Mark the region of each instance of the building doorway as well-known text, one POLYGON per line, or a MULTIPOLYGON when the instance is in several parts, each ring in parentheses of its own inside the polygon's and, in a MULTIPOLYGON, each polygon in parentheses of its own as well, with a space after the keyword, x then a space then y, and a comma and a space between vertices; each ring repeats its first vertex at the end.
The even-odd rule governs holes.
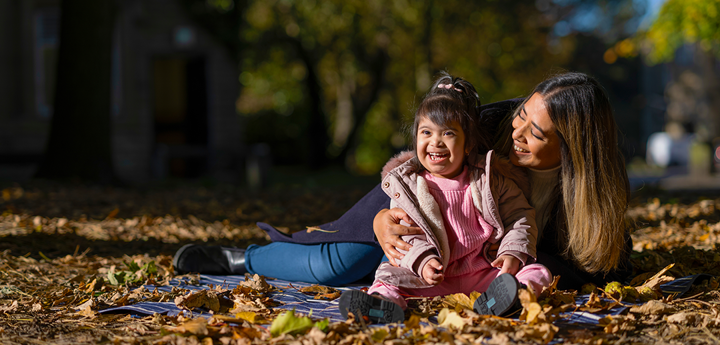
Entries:
POLYGON ((153 165, 154 169, 154 175, 161 178, 168 176, 190 178, 202 176, 208 169, 208 125, 206 69, 206 62, 204 58, 154 58, 153 62, 154 118, 154 132, 155 152, 153 165))

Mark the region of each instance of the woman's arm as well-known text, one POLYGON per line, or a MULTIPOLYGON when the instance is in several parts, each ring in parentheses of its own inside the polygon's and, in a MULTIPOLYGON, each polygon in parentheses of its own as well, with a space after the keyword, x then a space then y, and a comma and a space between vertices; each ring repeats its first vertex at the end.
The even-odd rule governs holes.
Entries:
POLYGON ((398 266, 396 259, 400 260, 405 256, 396 249, 400 249, 407 252, 413 247, 403 240, 400 236, 409 235, 423 235, 422 229, 418 228, 405 211, 399 208, 392 209, 384 209, 377 213, 373 221, 373 229, 378 242, 392 265, 398 266), (404 221, 411 226, 401 225, 399 221, 404 221))

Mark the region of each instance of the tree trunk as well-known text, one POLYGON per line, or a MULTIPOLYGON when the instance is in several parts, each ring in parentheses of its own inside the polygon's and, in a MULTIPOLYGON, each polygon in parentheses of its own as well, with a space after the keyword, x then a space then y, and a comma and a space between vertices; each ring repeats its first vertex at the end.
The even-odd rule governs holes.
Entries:
POLYGON ((57 82, 53 114, 46 152, 35 176, 45 178, 79 178, 86 181, 106 183, 114 179, 112 159, 110 102, 111 86, 111 49, 114 18, 114 2, 106 0, 63 0, 61 6, 60 41, 58 56, 57 82))

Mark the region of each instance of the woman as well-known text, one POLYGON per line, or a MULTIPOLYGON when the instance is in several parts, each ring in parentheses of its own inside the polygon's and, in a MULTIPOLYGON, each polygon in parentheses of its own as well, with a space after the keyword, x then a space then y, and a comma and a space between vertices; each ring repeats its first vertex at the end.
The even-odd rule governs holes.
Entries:
MULTIPOLYGON (((530 204, 536 208, 539 236, 537 261, 561 277, 558 287, 562 289, 577 288, 588 281, 600 285, 613 280, 625 280, 630 272, 629 256, 632 244, 624 219, 629 193, 629 187, 623 159, 617 148, 617 130, 608 98, 602 88, 592 77, 579 73, 564 73, 541 82, 525 101, 512 100, 484 106, 481 116, 492 126, 509 113, 508 109, 519 103, 513 115, 501 126, 495 150, 508 154, 513 164, 527 169, 531 185, 530 204)), ((247 250, 191 245, 180 248, 173 263, 178 271, 194 271, 225 274, 250 272, 290 280, 298 280, 332 285, 352 282, 372 273, 381 260, 383 250, 392 263, 403 255, 394 248, 409 249, 409 245, 400 239, 400 235, 421 233, 419 228, 399 225, 400 220, 413 223, 401 209, 389 209, 389 200, 377 186, 338 220, 319 227, 332 232, 299 232, 290 237, 263 223, 257 224, 269 233, 274 243, 264 247, 252 246, 247 250)))

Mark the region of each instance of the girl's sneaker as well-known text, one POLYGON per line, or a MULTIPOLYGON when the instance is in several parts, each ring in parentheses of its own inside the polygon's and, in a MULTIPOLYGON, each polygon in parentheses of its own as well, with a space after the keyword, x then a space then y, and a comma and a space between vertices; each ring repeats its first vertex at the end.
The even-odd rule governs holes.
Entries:
POLYGON ((357 290, 350 290, 341 294, 339 301, 339 308, 342 315, 347 320, 349 311, 357 318, 362 318, 371 323, 390 323, 401 322, 405 320, 404 312, 401 306, 391 301, 385 299, 378 295, 368 295, 367 293, 357 290))
POLYGON ((474 311, 479 314, 484 315, 510 316, 523 308, 518 298, 518 291, 522 286, 512 274, 505 273, 496 277, 490 284, 487 290, 478 297, 474 304, 474 311))

